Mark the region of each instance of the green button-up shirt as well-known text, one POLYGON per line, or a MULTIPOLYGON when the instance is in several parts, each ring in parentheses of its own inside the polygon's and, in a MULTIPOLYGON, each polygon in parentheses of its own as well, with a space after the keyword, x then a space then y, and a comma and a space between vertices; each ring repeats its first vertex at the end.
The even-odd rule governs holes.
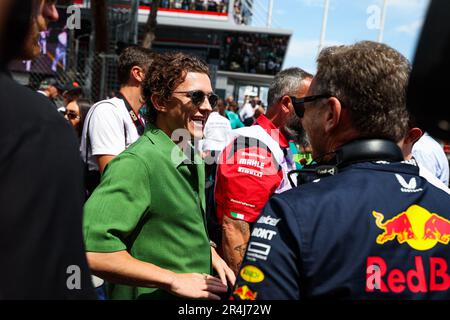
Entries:
MULTIPOLYGON (((86 250, 92 252, 113 252, 126 250, 135 258, 178 273, 211 273, 211 254, 205 219, 204 166, 199 157, 195 155, 195 163, 191 162, 181 150, 162 130, 150 125, 142 137, 108 164, 100 184, 85 205, 84 228, 84 235, 86 250)), ((113 299, 128 299, 147 298, 152 299, 173 298, 167 292, 154 288, 145 288, 111 284, 109 288, 109 296, 113 299)))

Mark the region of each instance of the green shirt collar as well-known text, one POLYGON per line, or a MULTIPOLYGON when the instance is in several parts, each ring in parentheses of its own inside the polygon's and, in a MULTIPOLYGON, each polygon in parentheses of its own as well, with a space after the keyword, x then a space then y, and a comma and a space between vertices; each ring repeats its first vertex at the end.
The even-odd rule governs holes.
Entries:
POLYGON ((155 124, 148 123, 144 135, 164 153, 170 155, 171 161, 176 168, 177 168, 182 164, 188 165, 193 163, 202 165, 203 161, 199 155, 195 151, 190 143, 184 150, 174 143, 171 139, 165 132, 154 125, 155 124), (193 156, 194 162, 189 159, 193 159, 189 155, 190 152, 193 156))

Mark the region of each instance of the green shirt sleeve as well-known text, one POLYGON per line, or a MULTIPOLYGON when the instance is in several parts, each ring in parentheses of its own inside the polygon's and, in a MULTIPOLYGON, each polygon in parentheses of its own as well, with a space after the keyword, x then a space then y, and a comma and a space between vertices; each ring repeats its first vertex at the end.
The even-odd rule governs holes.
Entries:
POLYGON ((94 192, 86 203, 84 209, 84 218, 83 227, 86 250, 93 252, 114 252, 128 249, 127 242, 132 236, 133 232, 145 216, 149 208, 151 199, 149 174, 146 166, 140 158, 133 154, 129 153, 122 153, 108 164, 107 168, 104 173, 101 183, 94 192))

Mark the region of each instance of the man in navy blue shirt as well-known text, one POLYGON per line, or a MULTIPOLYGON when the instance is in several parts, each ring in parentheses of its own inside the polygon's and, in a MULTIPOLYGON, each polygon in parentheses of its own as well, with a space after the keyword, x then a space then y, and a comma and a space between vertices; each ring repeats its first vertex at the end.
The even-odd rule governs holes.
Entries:
POLYGON ((367 41, 348 46, 331 47, 322 51, 318 59, 318 70, 306 98, 296 100, 296 111, 310 140, 314 157, 318 163, 316 170, 318 178, 312 182, 271 198, 253 227, 249 244, 232 297, 245 300, 268 299, 339 298, 348 299, 450 299, 450 278, 448 268, 450 257, 450 196, 420 177, 414 160, 405 162, 396 143, 402 139, 407 130, 406 90, 410 68, 408 61, 399 53, 386 45, 367 41))

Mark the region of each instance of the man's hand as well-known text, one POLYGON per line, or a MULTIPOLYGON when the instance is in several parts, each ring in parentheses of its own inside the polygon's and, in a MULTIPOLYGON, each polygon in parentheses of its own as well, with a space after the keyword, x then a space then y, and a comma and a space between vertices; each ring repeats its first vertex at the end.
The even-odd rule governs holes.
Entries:
POLYGON ((176 295, 187 298, 220 300, 219 296, 214 293, 227 293, 227 286, 223 284, 221 280, 210 275, 194 273, 186 274, 178 274, 166 269, 161 268, 155 265, 135 259, 126 250, 109 253, 88 252, 87 257, 92 273, 110 282, 120 284, 137 287, 160 288, 176 295))
POLYGON ((167 289, 167 291, 184 298, 203 299, 220 300, 220 297, 213 293, 223 293, 227 292, 227 286, 223 284, 221 280, 217 278, 210 275, 204 274, 193 273, 189 274, 173 274, 173 280, 167 289))
POLYGON ((227 285, 227 277, 229 282, 231 287, 233 287, 235 283, 236 277, 234 273, 226 263, 219 255, 213 247, 211 247, 212 261, 213 268, 216 270, 221 280, 224 285, 227 285))

